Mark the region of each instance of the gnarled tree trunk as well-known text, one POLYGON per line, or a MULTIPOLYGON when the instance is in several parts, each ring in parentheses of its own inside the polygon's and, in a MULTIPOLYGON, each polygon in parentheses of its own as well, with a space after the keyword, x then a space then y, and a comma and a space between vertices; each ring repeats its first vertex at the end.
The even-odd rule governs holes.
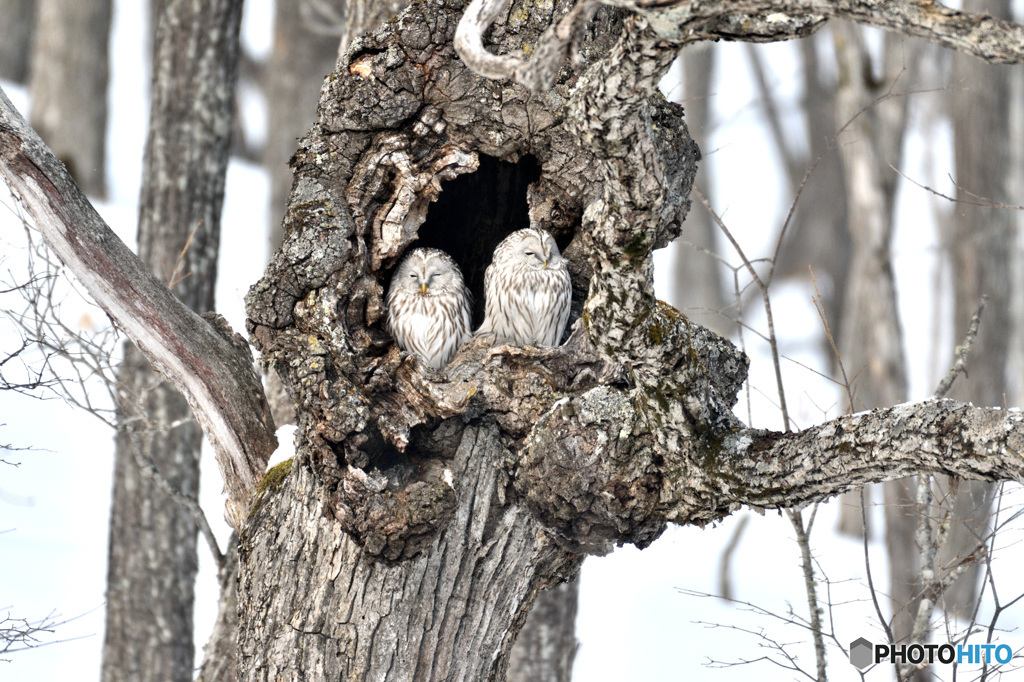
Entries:
MULTIPOLYGON (((758 505, 741 462, 777 473, 774 456, 753 454, 795 437, 744 430, 730 413, 746 361, 728 344, 652 298, 650 250, 679 233, 698 154, 674 108, 654 88, 676 53, 645 24, 608 8, 595 11, 599 27, 584 35, 580 69, 561 71, 550 93, 539 97, 520 85, 481 80, 456 59, 452 42, 459 11, 443 3, 416 3, 396 21, 355 44, 321 92, 318 121, 299 147, 282 248, 247 299, 252 338, 281 373, 299 405, 300 449, 286 476, 269 486, 242 528, 239 640, 241 678, 312 677, 370 679, 502 679, 512 642, 540 588, 575 574, 582 556, 606 551, 616 542, 650 543, 669 520, 698 523, 717 518, 743 499, 758 505), (506 233, 531 224, 551 230, 570 262, 574 285, 573 334, 559 349, 509 349, 471 341, 441 373, 401 356, 383 328, 383 296, 392 267, 412 244, 443 248, 456 259, 475 293, 494 246, 506 233), (724 445, 738 429, 743 448, 724 445), (287 572, 265 560, 283 555, 287 572)), ((490 31, 494 52, 538 42, 548 15, 513 11, 490 31)), ((816 17, 786 26, 791 35, 814 29, 816 17)), ((789 502, 816 498, 813 485, 789 502)))
POLYGON ((186 395, 215 446, 228 487, 230 517, 239 529, 239 674, 242 679, 501 679, 513 640, 540 588, 574 575, 581 559, 627 542, 646 547, 669 522, 705 525, 745 505, 758 509, 799 506, 874 482, 925 472, 988 480, 1024 480, 1024 414, 943 401, 898 406, 838 418, 795 434, 748 429, 731 412, 748 360, 731 345, 653 298, 651 252, 679 234, 698 155, 678 109, 658 95, 656 85, 682 44, 717 37, 775 41, 809 34, 834 14, 919 35, 997 61, 1024 57, 1024 29, 995 20, 910 4, 810 0, 664 3, 633 8, 513 6, 426 0, 353 47, 322 90, 317 122, 300 145, 282 247, 246 299, 251 337, 288 383, 298 406, 299 446, 295 460, 268 473, 254 498, 250 497, 273 443, 263 398, 240 351, 167 296, 109 234, 38 139, 0 95, 0 169, 57 252, 186 395), (475 291, 493 246, 508 232, 531 223, 551 229, 571 266, 575 293, 570 338, 557 349, 488 347, 483 339, 468 342, 445 370, 434 371, 400 353, 384 329, 383 293, 398 258, 414 243, 448 249, 475 291), (574 61, 562 69, 567 37, 575 39, 574 61), (141 287, 121 296, 109 281, 141 287), (209 340, 210 353, 194 353, 198 340, 209 340))
MULTIPOLYGON (((395 23, 358 43, 322 92, 319 122, 300 146, 283 247, 248 299, 253 337, 296 393, 305 443, 280 490, 268 492, 242 531, 240 606, 240 673, 245 680, 282 676, 393 679, 501 679, 515 635, 541 587, 574 576, 585 553, 607 550, 621 535, 646 545, 665 525, 650 519, 656 501, 649 439, 629 437, 638 420, 624 392, 601 383, 629 384, 623 368, 597 355, 581 321, 605 314, 601 305, 580 314, 599 246, 578 235, 584 207, 601 198, 608 169, 575 140, 599 106, 573 101, 578 118, 567 117, 556 104, 570 99, 573 82, 565 80, 547 97, 480 79, 457 61, 451 39, 459 14, 453 7, 416 4, 395 23), (477 292, 492 248, 510 231, 533 223, 553 231, 573 266, 576 330, 567 345, 554 350, 494 350, 471 343, 441 377, 400 356, 382 327, 382 295, 388 273, 412 241, 449 250, 477 292), (617 447, 637 451, 620 485, 641 494, 621 520, 601 509, 590 521, 571 518, 556 492, 523 485, 528 480, 552 482, 549 454, 566 437, 599 458, 599 430, 617 447), (301 564, 292 580, 261 560, 283 551, 301 564), (564 421, 548 410, 565 393, 580 398, 564 421), (533 423, 546 417, 552 428, 528 446, 533 423), (303 297, 280 299, 279 276, 294 281, 286 289, 303 297), (317 358, 291 365, 312 343, 319 347, 317 358), (564 537, 544 527, 564 516, 564 537)), ((608 55, 611 39, 624 29, 620 12, 604 9, 594 51, 607 58, 590 77, 607 83, 626 65, 622 92, 630 102, 615 118, 641 127, 621 134, 651 152, 628 171, 650 194, 636 199, 665 202, 654 232, 638 234, 631 269, 640 280, 627 295, 650 296, 650 246, 679 230, 696 156, 676 107, 665 102, 654 87, 675 53, 664 49, 643 73, 636 73, 622 57, 636 47, 629 39, 618 45, 620 60, 608 55)), ((532 16, 518 28, 517 41, 536 36, 548 17, 532 16)), ((678 315, 657 308, 664 334, 677 333, 678 315)), ((622 237, 612 228, 603 237, 608 249, 622 237)), ((568 488, 585 490, 596 482, 583 477, 568 488)), ((649 32, 637 31, 644 46, 657 41, 649 32)))

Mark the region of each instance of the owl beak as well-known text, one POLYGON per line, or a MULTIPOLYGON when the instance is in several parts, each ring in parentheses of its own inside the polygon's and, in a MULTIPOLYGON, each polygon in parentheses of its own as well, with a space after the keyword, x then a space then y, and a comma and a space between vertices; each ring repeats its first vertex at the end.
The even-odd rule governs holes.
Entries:
POLYGON ((549 260, 545 259, 543 261, 543 267, 546 269, 548 266, 548 261, 549 260))
POLYGON ((425 282, 424 282, 422 283, 421 284, 421 293, 424 294, 426 293, 427 287, 425 282))

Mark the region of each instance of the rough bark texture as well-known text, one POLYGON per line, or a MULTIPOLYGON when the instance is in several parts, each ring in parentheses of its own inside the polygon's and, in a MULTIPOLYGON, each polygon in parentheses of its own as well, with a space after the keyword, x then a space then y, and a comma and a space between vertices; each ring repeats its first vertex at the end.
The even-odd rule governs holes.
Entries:
POLYGON ((342 15, 344 19, 344 28, 341 32, 341 39, 336 43, 338 57, 343 56, 348 50, 356 39, 396 16, 409 4, 408 0, 348 0, 344 5, 342 15))
POLYGON ((108 50, 111 14, 111 0, 39 0, 30 76, 31 124, 67 167, 75 180, 84 192, 102 198, 105 194, 105 151, 107 112, 108 50))
MULTIPOLYGON (((119 375, 119 420, 111 510, 106 619, 102 676, 103 682, 192 680, 194 667, 193 622, 194 583, 198 565, 195 524, 190 510, 177 502, 166 487, 191 500, 198 499, 200 450, 203 434, 180 392, 156 374, 134 346, 129 345, 119 375), (152 477, 140 458, 155 467, 160 476, 152 477)), ((195 0, 169 0, 164 6, 156 30, 153 87, 138 228, 138 254, 156 277, 169 285, 177 297, 195 312, 213 311, 220 231, 220 219, 228 158, 242 2, 234 0, 206 3, 195 0)))
MULTIPOLYGON (((322 90, 317 122, 295 155, 296 178, 285 219, 285 242, 247 298, 250 334, 268 362, 278 368, 299 406, 299 451, 288 472, 275 471, 242 532, 239 675, 246 680, 297 676, 354 679, 502 679, 512 641, 540 587, 574 574, 581 558, 629 541, 645 547, 671 522, 706 524, 744 505, 763 508, 806 504, 864 484, 920 470, 951 470, 972 477, 1022 477, 1020 414, 979 410, 951 402, 905 406, 842 418, 795 435, 745 429, 731 412, 747 363, 734 347, 653 298, 650 251, 679 234, 698 155, 675 108, 655 88, 676 53, 640 20, 601 8, 577 47, 578 68, 563 70, 550 92, 535 96, 522 86, 480 79, 454 57, 453 35, 460 8, 433 0, 414 4, 397 20, 355 44, 322 90), (391 269, 412 244, 444 248, 459 262, 474 293, 492 248, 505 234, 530 223, 552 230, 571 265, 574 283, 573 332, 564 346, 549 349, 490 347, 473 340, 439 373, 401 355, 383 328, 383 296, 391 269)), ((531 48, 545 27, 568 8, 511 7, 488 34, 494 53, 531 48)), ((778 38, 802 33, 809 23, 778 26, 778 38)))
MULTIPOLYGON (((645 0, 603 0, 604 4, 634 10, 649 21, 650 27, 659 38, 681 45, 698 40, 732 39, 753 42, 766 42, 806 36, 818 29, 830 18, 842 18, 924 39, 996 63, 1016 63, 1024 60, 1024 27, 983 14, 953 10, 931 0, 918 2, 890 2, 886 0, 735 0, 726 3, 709 0, 671 0, 660 2, 645 0)), ((554 82, 567 55, 577 56, 573 46, 594 12, 595 2, 582 3, 548 30, 536 45, 499 52, 486 50, 483 38, 491 23, 507 13, 512 0, 472 0, 457 28, 455 43, 461 59, 477 73, 489 78, 509 78, 536 91, 546 91, 554 82)))
POLYGON ((685 40, 689 31, 697 27, 710 29, 722 37, 753 41, 762 36, 768 40, 777 40, 779 33, 800 23, 819 24, 828 18, 841 18, 923 39, 995 63, 1018 63, 1024 59, 1024 27, 984 13, 954 10, 934 1, 894 2, 887 0, 736 0, 727 4, 710 0, 669 0, 665 2, 651 2, 643 0, 610 0, 608 4, 624 7, 634 7, 651 21, 652 27, 660 37, 671 40, 685 40))
MULTIPOLYGON (((1010 140, 1011 74, 1008 68, 988 65, 954 55, 951 95, 957 190, 956 197, 965 202, 955 205, 947 242, 952 265, 954 289, 954 338, 963 338, 971 318, 983 295, 989 298, 969 364, 969 373, 955 384, 949 396, 983 405, 1006 405, 1009 386, 1007 379, 1010 343, 1013 336, 1012 295, 1017 266, 1016 221, 1012 211, 977 204, 977 195, 987 196, 999 201, 1017 195, 1011 181, 1013 168, 1012 149, 1017 142, 1010 140)), ((985 534, 994 490, 983 482, 965 482, 959 485, 948 482, 945 487, 953 492, 949 500, 956 521, 938 559, 940 567, 957 565, 963 557, 977 553, 978 538, 985 534)), ((955 582, 944 598, 948 614, 965 617, 973 611, 979 584, 979 565, 975 565, 955 582)), ((967 1, 964 9, 983 8, 1002 18, 1012 16, 1009 1, 985 2, 967 1)))
POLYGON ((339 56, 345 53, 354 40, 399 13, 408 3, 403 0, 328 0, 324 2, 278 2, 275 6, 274 39, 273 49, 265 70, 268 108, 268 137, 263 159, 271 178, 270 214, 272 218, 271 242, 275 250, 283 240, 281 221, 292 184, 292 172, 288 162, 295 150, 296 141, 303 136, 315 120, 317 95, 325 77, 332 72, 339 56))
MULTIPOLYGON (((292 464, 270 471, 239 532, 239 675, 243 679, 489 680, 503 677, 513 641, 539 589, 574 575, 583 555, 606 552, 619 543, 650 544, 669 522, 706 525, 745 505, 758 509, 800 506, 870 483, 926 471, 976 479, 1024 481, 1024 414, 948 401, 903 405, 840 418, 796 434, 747 429, 730 412, 748 363, 733 346, 653 298, 651 252, 679 234, 699 153, 686 132, 679 107, 665 102, 655 87, 679 48, 640 19, 616 9, 589 7, 584 23, 566 29, 576 41, 572 66, 558 71, 550 91, 537 96, 522 86, 481 79, 456 58, 453 39, 462 4, 425 0, 354 46, 322 89, 317 121, 295 155, 296 178, 285 219, 285 242, 247 298, 250 335, 281 373, 299 405, 299 448, 292 464), (472 281, 478 281, 492 248, 505 234, 530 223, 550 228, 571 265, 575 293, 570 340, 556 349, 493 347, 472 340, 442 372, 400 354, 383 328, 383 295, 391 270, 412 243, 448 249, 472 281)), ((690 3, 723 11, 755 6, 768 14, 713 21, 698 16, 679 42, 719 36, 752 40, 787 39, 816 29, 820 16, 777 17, 774 9, 827 7, 821 3, 690 3)), ((4 177, 42 217, 67 217, 22 144, 29 132, 6 116, 0 119, 4 177)), ((569 8, 514 4, 486 34, 492 54, 549 49, 547 28, 569 8)), ((961 31, 948 40, 976 39, 981 53, 1015 32, 1013 27, 984 23, 985 31, 961 31)), ((829 2, 854 13, 922 12, 922 5, 829 2)), ((253 459, 220 459, 229 483, 243 478, 231 465, 243 461, 250 476, 259 462, 259 447, 253 459)), ((263 437, 263 426, 246 423, 236 435, 263 437)), ((86 283, 104 294, 101 277, 86 283)), ((187 390, 190 375, 174 377, 187 390)))
MULTIPOLYGON (((455 60, 450 38, 459 13, 439 3, 423 3, 354 49, 324 90, 319 122, 296 156, 298 176, 286 220, 286 243, 248 299, 254 338, 275 361, 317 347, 323 354, 293 365, 274 362, 297 395, 306 445, 282 488, 252 518, 242 539, 241 672, 246 679, 315 674, 381 678, 392 668, 416 679, 500 679, 509 648, 539 588, 575 573, 583 547, 605 552, 623 533, 646 545, 664 525, 645 522, 657 499, 647 475, 619 483, 593 481, 599 488, 636 487, 642 497, 618 520, 613 497, 589 519, 577 518, 552 490, 517 491, 524 480, 551 480, 545 455, 555 438, 579 439, 584 429, 609 431, 609 442, 621 442, 637 420, 623 392, 599 387, 609 376, 626 386, 625 372, 597 355, 580 325, 568 345, 547 351, 469 346, 443 377, 401 357, 382 329, 382 295, 387 272, 414 238, 452 251, 472 282, 479 282, 490 251, 509 231, 539 220, 555 233, 575 266, 577 318, 587 286, 589 243, 573 240, 586 194, 595 199, 602 190, 594 158, 575 143, 557 107, 572 94, 566 82, 551 99, 480 79, 455 60), (302 574, 317 576, 323 561, 309 543, 330 551, 343 574, 317 581, 321 594, 272 578, 261 564, 271 541, 295 544, 307 546, 302 574), (526 447, 532 425, 564 394, 581 395, 580 415, 551 423, 558 429, 526 447), (273 505, 293 505, 296 476, 306 481, 305 518, 291 512, 302 531, 279 527, 271 534, 262 514, 273 505), (428 216, 429 200, 443 181, 474 169, 491 182, 452 180, 428 216), (258 621, 260 632, 280 633, 281 648, 263 652, 266 641, 253 630, 258 621), (390 595, 369 619, 365 594, 390 595), (539 524, 541 515, 561 526, 561 544, 539 524), (267 287, 272 277, 285 277, 294 285, 267 287), (309 660, 295 661, 296 647, 310 652, 309 660), (339 659, 321 646, 347 652, 339 659), (579 538, 571 537, 577 527, 590 529, 579 538), (371 414, 369 403, 388 407, 371 414), (604 412, 612 404, 619 421, 604 412)), ((642 108, 655 128, 642 136, 659 172, 648 180, 652 192, 672 191, 682 203, 685 191, 657 165, 663 152, 692 175, 695 150, 684 133, 678 111, 652 92, 673 54, 667 50, 643 73, 642 108)), ((517 34, 506 28, 503 39, 526 41, 542 27, 545 16, 522 15, 517 34)), ((637 244, 640 277, 649 276, 649 253, 637 244)), ((650 448, 632 461, 640 471, 650 466, 650 448)), ((622 21, 606 11, 604 24, 617 32, 622 21)), ((679 206, 664 216, 678 231, 679 206)), ((600 30, 600 55, 614 36, 600 30)), ((593 452, 589 437, 580 446, 593 452)))
POLYGON ((5 18, 0 24, 0 79, 8 80, 18 83, 26 83, 29 75, 29 61, 34 34, 36 0, 0 0, 0 17, 5 18))

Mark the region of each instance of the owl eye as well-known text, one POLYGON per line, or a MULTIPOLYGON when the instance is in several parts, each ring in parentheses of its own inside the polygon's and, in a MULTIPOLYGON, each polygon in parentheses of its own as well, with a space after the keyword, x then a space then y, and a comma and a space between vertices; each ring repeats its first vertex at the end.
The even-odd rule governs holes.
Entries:
POLYGON ((532 256, 536 254, 532 251, 525 251, 525 255, 532 256))

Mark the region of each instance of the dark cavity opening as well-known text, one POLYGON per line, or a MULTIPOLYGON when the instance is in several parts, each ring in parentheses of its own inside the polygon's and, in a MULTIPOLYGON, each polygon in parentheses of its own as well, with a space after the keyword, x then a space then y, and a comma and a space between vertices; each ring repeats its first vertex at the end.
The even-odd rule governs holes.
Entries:
POLYGON ((514 164, 481 154, 478 171, 460 176, 444 184, 438 200, 429 207, 426 220, 419 230, 419 239, 411 246, 437 248, 447 252, 458 264, 474 299, 473 323, 474 328, 482 322, 484 313, 484 274, 496 246, 511 232, 529 227, 527 187, 541 177, 541 168, 534 157, 527 155, 514 164))

